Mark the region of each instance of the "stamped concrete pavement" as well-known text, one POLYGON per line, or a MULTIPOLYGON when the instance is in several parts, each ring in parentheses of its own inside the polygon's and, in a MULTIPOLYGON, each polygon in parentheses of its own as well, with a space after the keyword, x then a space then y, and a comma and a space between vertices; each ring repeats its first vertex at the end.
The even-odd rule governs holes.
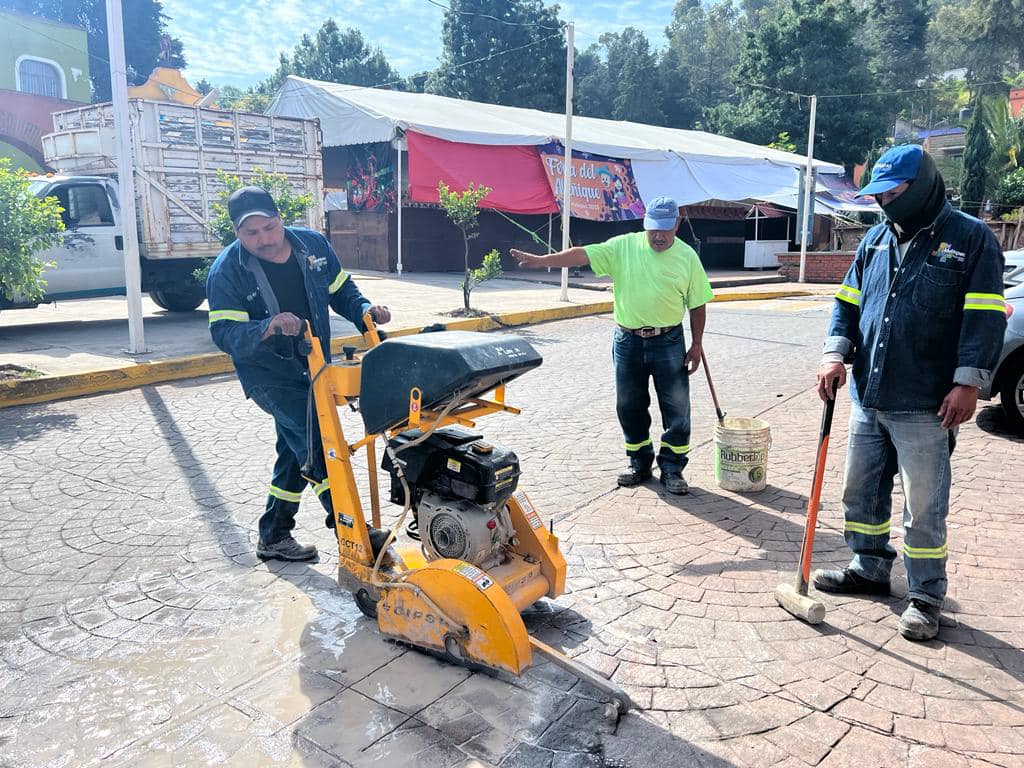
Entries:
MULTIPOLYGON (((0 689, 0 766, 392 765, 411 766, 842 766, 1020 766, 1024 750, 1024 589, 1020 585, 1024 464, 1021 440, 1002 434, 998 410, 988 408, 962 430, 955 458, 950 538, 951 588, 939 641, 909 644, 895 630, 906 592, 901 571, 891 600, 825 599, 829 614, 821 627, 806 626, 775 607, 771 590, 795 568, 820 409, 809 387, 828 307, 806 303, 711 307, 707 349, 724 407, 734 415, 763 415, 774 431, 767 491, 744 496, 717 489, 710 470, 712 409, 701 379, 693 380, 692 495, 668 498, 656 482, 631 490, 614 488, 622 442, 614 416, 607 316, 554 323, 523 331, 545 356, 545 365, 508 388, 523 415, 482 420, 486 435, 517 450, 523 466, 523 486, 560 536, 569 562, 568 594, 530 611, 531 631, 625 685, 641 709, 614 725, 603 720, 597 692, 546 663, 519 679, 470 672, 384 641, 333 581, 336 559, 320 513, 308 501, 300 514, 300 537, 318 543, 319 564, 262 563, 253 556, 255 529, 272 463, 273 423, 241 396, 232 377, 180 382, 111 395, 0 411, 0 689)), ((846 561, 837 498, 845 444, 845 400, 836 421, 815 558, 820 565, 846 561)), ((355 435, 359 421, 348 413, 345 425, 355 435)))

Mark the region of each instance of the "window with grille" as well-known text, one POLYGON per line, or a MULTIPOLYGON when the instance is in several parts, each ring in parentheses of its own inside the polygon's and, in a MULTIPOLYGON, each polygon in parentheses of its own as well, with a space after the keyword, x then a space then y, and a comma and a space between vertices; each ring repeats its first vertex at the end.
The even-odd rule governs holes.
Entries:
POLYGON ((55 65, 36 59, 27 58, 20 61, 18 68, 18 84, 21 92, 57 98, 64 98, 61 75, 55 65))

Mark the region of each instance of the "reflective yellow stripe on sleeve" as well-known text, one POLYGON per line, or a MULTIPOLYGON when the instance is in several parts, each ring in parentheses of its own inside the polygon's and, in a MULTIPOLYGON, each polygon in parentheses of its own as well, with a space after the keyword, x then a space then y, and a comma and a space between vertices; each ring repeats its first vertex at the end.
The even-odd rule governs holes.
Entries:
POLYGON ((1006 309, 1006 303, 1002 294, 986 293, 966 293, 965 298, 964 310, 983 310, 1000 311, 1005 313, 1006 309))
POLYGON ((338 291, 349 277, 348 273, 344 270, 341 270, 339 274, 331 284, 328 289, 330 294, 332 294, 338 291))
POLYGON ((238 322, 248 322, 250 318, 248 313, 244 311, 226 309, 224 310, 211 310, 208 314, 208 319, 209 325, 222 320, 238 322))
POLYGON ((838 290, 835 295, 836 299, 846 302, 859 307, 861 291, 859 289, 843 284, 838 290))
POLYGON ((329 479, 325 479, 324 481, 320 483, 313 486, 314 493, 318 496, 324 492, 330 489, 329 479))
POLYGON ((268 493, 272 497, 280 499, 284 501, 293 502, 301 502, 301 492, 292 492, 270 485, 268 493))

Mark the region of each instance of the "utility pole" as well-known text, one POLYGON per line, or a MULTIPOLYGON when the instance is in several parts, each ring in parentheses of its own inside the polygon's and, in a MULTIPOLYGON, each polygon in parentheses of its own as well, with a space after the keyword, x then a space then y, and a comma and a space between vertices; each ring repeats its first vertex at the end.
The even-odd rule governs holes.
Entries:
POLYGON ((813 198, 812 191, 815 184, 813 164, 813 154, 817 96, 813 94, 810 98, 810 112, 806 169, 804 175, 804 201, 801 228, 801 244, 799 278, 800 283, 806 282, 806 262, 808 241, 811 236, 809 229, 809 222, 813 222, 813 198))
POLYGON ((141 304, 141 273, 136 218, 136 210, 133 159, 130 130, 122 10, 121 0, 106 0, 106 8, 112 102, 115 132, 117 139, 116 164, 118 172, 118 192, 120 208, 130 341, 128 352, 132 355, 146 353, 141 304))
MULTIPOLYGON (((562 227, 562 249, 565 250, 571 247, 570 230, 571 196, 572 139, 573 81, 574 55, 574 23, 570 21, 567 25, 566 93, 566 101, 565 112, 566 118, 564 150, 563 178, 562 227)), ((563 267, 561 273, 561 287, 560 300, 568 302, 568 268, 563 267)))

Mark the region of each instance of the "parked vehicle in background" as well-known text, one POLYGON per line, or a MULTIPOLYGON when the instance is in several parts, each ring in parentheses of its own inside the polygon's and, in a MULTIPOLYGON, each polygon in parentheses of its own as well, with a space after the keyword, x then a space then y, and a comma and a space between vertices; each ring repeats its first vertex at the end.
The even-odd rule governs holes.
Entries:
POLYGON ((1004 252, 1004 258, 1005 262, 1004 271, 1004 285, 1008 287, 1024 283, 1024 249, 1019 249, 1004 252))
POLYGON ((1024 283, 1007 289, 1005 293, 1008 315, 1008 320, 1003 347, 999 362, 993 374, 991 387, 981 389, 980 397, 987 400, 998 396, 1012 429, 1024 435, 1024 283))
MULTIPOLYGON (((323 226, 321 137, 318 120, 277 117, 136 99, 129 101, 130 125, 134 157, 136 201, 142 287, 160 307, 173 311, 192 311, 205 300, 205 287, 191 273, 222 249, 222 243, 206 228, 223 185, 217 178, 217 170, 246 177, 257 168, 286 175, 298 193, 311 193, 315 202, 302 224, 318 230, 323 226)), ((53 114, 54 132, 42 137, 46 161, 61 173, 32 177, 32 190, 38 197, 55 196, 61 203, 66 231, 61 245, 36 255, 40 261, 56 263, 42 275, 47 283, 42 301, 125 294, 123 227, 116 180, 115 139, 111 104, 99 104, 53 114)), ((35 306, 20 296, 0 296, 0 308, 35 306)))

